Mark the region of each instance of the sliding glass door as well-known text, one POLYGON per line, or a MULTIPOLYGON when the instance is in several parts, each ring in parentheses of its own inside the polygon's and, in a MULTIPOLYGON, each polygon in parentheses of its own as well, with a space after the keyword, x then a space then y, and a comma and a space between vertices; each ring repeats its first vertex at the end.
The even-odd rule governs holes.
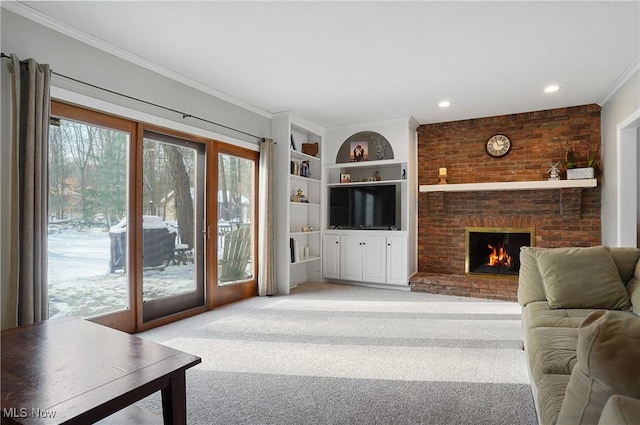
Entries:
POLYGON ((185 310, 204 305, 204 276, 205 156, 204 144, 145 130, 142 151, 142 266, 143 318, 145 322, 185 310))
POLYGON ((129 332, 139 331, 257 294, 256 272, 257 152, 209 139, 204 139, 53 101, 49 146, 49 227, 48 250, 49 276, 49 304, 51 317, 74 315, 129 332))

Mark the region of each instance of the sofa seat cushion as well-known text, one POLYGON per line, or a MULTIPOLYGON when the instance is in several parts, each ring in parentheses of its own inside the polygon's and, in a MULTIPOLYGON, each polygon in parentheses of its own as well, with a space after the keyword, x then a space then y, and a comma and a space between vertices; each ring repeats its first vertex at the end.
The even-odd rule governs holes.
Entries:
POLYGON ((538 413, 540 425, 555 425, 557 421, 565 395, 566 388, 569 382, 570 375, 556 375, 550 374, 543 376, 538 385, 538 413))
POLYGON ((574 328, 534 328, 529 332, 528 355, 529 367, 532 379, 536 382, 540 381, 544 375, 550 374, 563 375, 570 375, 577 360, 576 351, 578 340, 578 330, 574 328))
POLYGON ((595 310, 593 309, 549 309, 547 305, 546 301, 538 301, 527 304, 522 310, 522 327, 525 335, 532 329, 538 327, 565 327, 578 328, 585 318, 595 310))
POLYGON ((640 418, 640 399, 637 399, 624 396, 615 395, 610 397, 604 407, 598 423, 598 425, 633 425, 638 423, 638 418, 640 418))
POLYGON ((612 257, 610 250, 605 246, 582 248, 560 248, 549 250, 540 250, 535 252, 546 298, 550 308, 589 308, 619 310, 629 310, 631 306, 630 300, 625 285, 622 281, 616 264, 612 257))
POLYGON ((621 316, 609 311, 596 311, 586 318, 578 330, 579 334, 577 349, 578 362, 572 372, 557 424, 568 425, 597 425, 606 401, 613 395, 623 395, 640 399, 640 336, 640 316, 621 316))
MULTIPOLYGON (((578 328, 585 318, 595 311, 595 309, 549 309, 545 301, 538 301, 527 304, 522 310, 522 314, 521 319, 523 334, 525 338, 525 347, 526 347, 528 335, 531 329, 538 327, 565 327, 578 328)), ((613 314, 621 316, 635 316, 634 312, 628 311, 612 311, 613 314)), ((637 294, 640 295, 640 290, 637 294)))

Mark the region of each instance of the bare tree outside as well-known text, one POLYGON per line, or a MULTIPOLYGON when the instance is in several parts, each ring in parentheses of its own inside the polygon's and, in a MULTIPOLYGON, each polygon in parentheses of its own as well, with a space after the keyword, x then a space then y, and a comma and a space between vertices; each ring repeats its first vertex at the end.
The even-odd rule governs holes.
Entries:
POLYGON ((219 195, 219 200, 218 211, 219 219, 229 222, 240 222, 245 223, 249 221, 247 205, 250 198, 253 192, 253 166, 252 162, 242 158, 229 155, 219 155, 219 175, 218 179, 219 195))
POLYGON ((104 218, 106 226, 110 227, 126 214, 126 198, 122 195, 127 193, 127 175, 121 171, 121 169, 114 165, 126 163, 127 159, 126 139, 122 133, 108 130, 104 130, 97 133, 97 142, 94 146, 94 161, 96 168, 96 179, 100 182, 112 182, 108 185, 101 185, 100 189, 95 192, 100 211, 104 218))
POLYGON ((50 127, 49 138, 49 183, 50 187, 49 204, 49 216, 55 218, 64 218, 67 214, 67 203, 68 187, 69 169, 67 157, 68 153, 68 148, 62 136, 59 121, 50 127))
POLYGON ((183 155, 179 147, 165 144, 163 148, 168 157, 169 168, 172 178, 175 197, 176 216, 181 242, 191 247, 194 245, 193 224, 194 215, 193 204, 193 200, 191 192, 191 184, 189 174, 186 167, 183 155))
POLYGON ((128 135, 121 132, 70 121, 62 120, 58 125, 51 125, 49 144, 49 217, 58 222, 63 221, 72 222, 81 227, 103 226, 106 231, 111 225, 124 217, 126 212, 127 174, 126 164, 128 153, 128 135))

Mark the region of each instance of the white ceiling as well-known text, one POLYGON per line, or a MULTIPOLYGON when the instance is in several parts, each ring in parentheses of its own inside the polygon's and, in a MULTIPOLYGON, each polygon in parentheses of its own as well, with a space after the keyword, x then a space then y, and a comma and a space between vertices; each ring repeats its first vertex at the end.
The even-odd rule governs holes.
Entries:
POLYGON ((269 113, 293 111, 325 127, 411 116, 422 124, 595 103, 607 98, 615 84, 640 57, 640 2, 627 2, 357 2, 191 2, 63 2, 45 2, 24 2, 24 5, 116 47, 269 113), (553 82, 561 86, 561 91, 546 95, 542 89, 553 82), (446 110, 436 106, 444 98, 452 103, 446 110))

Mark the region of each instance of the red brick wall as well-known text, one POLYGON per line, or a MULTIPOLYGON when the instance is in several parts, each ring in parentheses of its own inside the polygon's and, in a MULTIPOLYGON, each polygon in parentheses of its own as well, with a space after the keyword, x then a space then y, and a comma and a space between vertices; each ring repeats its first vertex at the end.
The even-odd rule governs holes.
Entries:
MULTIPOLYGON (((515 300, 517 288, 517 278, 505 278, 466 276, 464 272, 465 240, 465 227, 534 227, 536 236, 535 246, 545 247, 597 245, 601 243, 600 187, 589 189, 566 189, 523 191, 447 192, 421 193, 418 197, 418 274, 412 289, 451 294, 515 300)), ((574 107, 460 121, 421 125, 418 129, 418 184, 437 184, 438 167, 447 167, 449 183, 496 182, 512 181, 546 180, 549 163, 563 160, 568 142, 574 149, 579 166, 584 166, 589 148, 594 150, 600 138, 600 107, 594 104, 574 107), (486 141, 494 134, 503 134, 511 139, 513 147, 508 157, 497 159, 489 157, 484 150, 486 141)))

